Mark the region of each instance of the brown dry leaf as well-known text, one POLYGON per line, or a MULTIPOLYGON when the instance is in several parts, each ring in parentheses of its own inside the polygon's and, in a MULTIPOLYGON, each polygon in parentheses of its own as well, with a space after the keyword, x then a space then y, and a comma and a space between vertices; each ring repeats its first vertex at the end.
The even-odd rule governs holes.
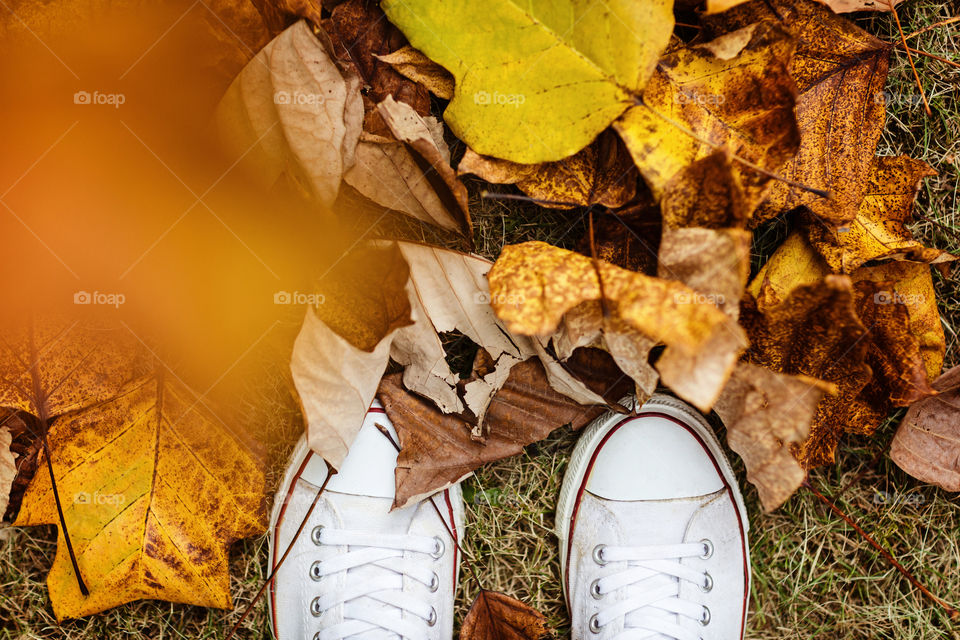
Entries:
POLYGON ((217 108, 216 123, 220 137, 226 149, 251 179, 269 189, 284 179, 307 199, 327 208, 335 201, 344 171, 353 165, 363 122, 363 105, 360 93, 360 78, 339 68, 304 20, 287 29, 268 44, 239 74, 217 108))
MULTIPOLYGON (((704 172, 716 170, 700 167, 700 163, 717 164, 710 156, 720 147, 770 172, 776 172, 795 152, 800 141, 794 111, 796 88, 788 70, 795 46, 793 39, 775 23, 769 21, 747 27, 704 44, 680 48, 662 57, 643 94, 643 103, 633 107, 614 123, 656 198, 667 197, 672 191, 698 188, 704 172)), ((771 178, 738 162, 728 164, 728 187, 736 189, 737 218, 748 214, 761 202, 771 178)), ((693 202, 690 197, 672 196, 670 219, 703 216, 695 208, 706 206, 713 212, 705 217, 716 218, 733 206, 726 190, 710 189, 693 202), (718 202, 707 202, 707 196, 716 194, 718 202), (685 211, 683 203, 694 209, 685 211)))
POLYGON ((334 467, 339 468, 363 422, 368 409, 376 394, 377 383, 386 370, 389 363, 391 345, 397 334, 395 330, 382 338, 372 351, 363 351, 339 335, 320 320, 314 309, 310 308, 306 314, 303 325, 294 345, 291 361, 293 379, 300 398, 310 447, 334 467))
MULTIPOLYGON (((838 14, 865 11, 889 11, 904 0, 819 0, 838 14)), ((749 0, 706 0, 706 14, 712 14, 719 13, 744 3, 749 0)))
POLYGON ((948 491, 960 492, 960 396, 960 367, 954 367, 935 380, 932 386, 939 394, 911 405, 897 430, 890 447, 890 458, 904 471, 923 482, 935 484, 948 491))
POLYGON ((460 633, 460 640, 539 640, 548 634, 546 618, 538 611, 516 599, 499 592, 484 590, 480 592, 463 621, 460 633))
POLYGON ((842 434, 848 431, 862 432, 866 421, 859 414, 859 409, 870 409, 857 402, 857 398, 872 377, 871 369, 866 363, 869 342, 866 338, 867 331, 857 316, 853 286, 848 277, 828 275, 819 283, 797 286, 779 304, 766 307, 761 313, 752 297, 745 298, 741 310, 741 323, 746 329, 750 342, 746 357, 748 361, 777 373, 806 376, 838 385, 838 394, 824 399, 820 404, 809 438, 796 454, 805 469, 832 462, 836 446, 842 434))
MULTIPOLYGON (((395 507, 403 507, 458 482, 483 464, 517 454, 527 445, 543 439, 554 430, 568 423, 576 430, 607 410, 602 406, 584 406, 555 391, 551 386, 544 367, 538 359, 532 358, 512 367, 505 383, 492 398, 485 417, 486 436, 478 440, 470 422, 455 414, 441 414, 429 400, 404 389, 400 373, 384 377, 377 393, 397 431, 402 449, 398 462, 395 507)), ((626 378, 607 358, 598 358, 589 350, 580 350, 574 360, 573 369, 583 380, 589 380, 597 392, 624 396, 626 378)))
POLYGON ((753 223, 757 224, 800 206, 805 206, 826 223, 841 226, 853 220, 866 192, 876 148, 884 125, 885 109, 882 93, 886 81, 891 45, 873 36, 813 0, 754 0, 708 19, 708 24, 722 31, 738 29, 760 21, 778 21, 797 38, 797 49, 789 69, 800 91, 795 108, 802 142, 796 156, 780 169, 778 174, 807 186, 830 191, 829 199, 777 180, 770 189, 767 199, 756 212, 753 223))
POLYGON ((614 132, 606 130, 580 152, 563 160, 540 164, 522 164, 478 154, 468 149, 458 165, 458 174, 470 173, 494 184, 513 184, 530 197, 545 201, 542 206, 549 208, 568 208, 598 204, 611 208, 621 207, 634 198, 639 176, 631 156, 614 132))
POLYGON ((691 164, 682 172, 682 179, 672 180, 660 199, 664 227, 742 228, 747 225, 756 203, 748 200, 740 180, 737 163, 727 150, 719 150, 691 164))
POLYGON ((262 17, 263 21, 274 37, 300 19, 303 18, 316 25, 320 24, 322 17, 322 3, 318 0, 250 0, 262 17))
POLYGON ((811 243, 824 257, 831 268, 836 272, 849 273, 869 261, 889 258, 934 263, 956 260, 954 256, 939 250, 925 247, 915 239, 906 225, 912 222, 914 203, 923 178, 937 174, 927 163, 904 156, 882 156, 876 158, 865 194, 855 217, 848 227, 836 228, 826 225, 815 219, 807 223, 806 231, 811 243))
MULTIPOLYGON (((662 226, 660 212, 655 206, 637 206, 600 216, 595 219, 594 248, 596 257, 616 266, 632 271, 655 275, 658 261, 657 254, 659 246, 662 226)), ((585 233, 577 245, 577 250, 584 255, 591 255, 590 235, 585 233)))
POLYGON ((8 495, 9 501, 5 510, 0 513, 0 521, 13 521, 16 517, 26 490, 37 470, 39 452, 42 444, 37 428, 28 427, 21 414, 11 410, 0 408, 0 428, 6 429, 11 435, 11 441, 10 450, 16 460, 16 472, 8 495))
POLYGON ((455 85, 453 77, 445 68, 431 60, 421 52, 411 46, 406 45, 390 53, 375 56, 378 60, 388 63, 396 71, 411 80, 422 85, 439 98, 449 100, 453 98, 455 85))
MULTIPOLYGON (((80 571, 91 594, 82 596, 60 530, 56 556, 46 582, 57 620, 87 616, 137 599, 158 599, 209 607, 230 608, 229 546, 235 541, 265 531, 265 470, 260 456, 239 442, 227 427, 203 409, 195 394, 159 370, 99 404, 62 416, 50 428, 49 440, 57 486, 80 571)), ((28 488, 15 526, 51 525, 60 523, 49 475, 37 474, 28 488)))
MULTIPOLYGON (((660 342, 668 345, 660 359, 672 380, 682 387, 677 393, 707 411, 720 391, 745 344, 743 333, 734 321, 709 302, 699 300, 697 292, 679 282, 663 280, 630 271, 540 242, 526 243, 505 247, 490 273, 491 303, 498 316, 514 334, 551 337, 571 311, 578 325, 573 346, 583 346, 581 341, 595 335, 597 325, 606 330, 612 322, 621 322, 646 344, 630 341, 636 358, 648 347, 660 342), (708 358, 719 365, 692 386, 680 383, 673 375, 686 367, 693 358, 708 358)), ((641 389, 649 384, 645 360, 628 362, 618 359, 618 365, 626 371, 640 374, 634 378, 641 389)), ((619 326, 613 326, 612 336, 623 335, 619 326)))
MULTIPOLYGON (((10 431, 6 426, 0 426, 0 519, 1 520, 8 507, 10 495, 12 490, 17 471, 15 456, 10 449, 13 437, 10 431)), ((0 425, 4 423, 0 420, 0 425)))
POLYGON ((764 368, 744 362, 737 366, 713 409, 727 427, 727 441, 730 447, 742 457, 747 470, 747 478, 757 489, 759 497, 765 511, 770 512, 782 505, 805 480, 806 472, 794 456, 791 449, 806 440, 819 403, 824 394, 836 392, 836 387, 812 378, 779 374, 764 368))

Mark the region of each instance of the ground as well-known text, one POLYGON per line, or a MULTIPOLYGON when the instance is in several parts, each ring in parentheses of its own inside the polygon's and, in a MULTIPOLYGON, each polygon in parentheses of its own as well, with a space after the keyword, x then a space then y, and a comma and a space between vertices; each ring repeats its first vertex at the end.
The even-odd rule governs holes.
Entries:
MULTIPOLYGON (((764 514, 735 454, 730 453, 745 492, 751 523, 751 551, 754 581, 747 637, 755 639, 818 638, 909 639, 960 638, 939 607, 921 595, 852 529, 805 489, 772 514, 764 514)), ((565 637, 567 621, 561 593, 553 515, 560 484, 576 435, 564 429, 516 457, 485 467, 465 485, 473 492, 491 498, 468 503, 465 548, 485 588, 505 591, 544 611, 558 637, 565 637)), ((223 638, 265 578, 266 537, 239 542, 233 550, 231 572, 236 609, 230 612, 155 602, 136 602, 87 619, 56 624, 43 582, 56 550, 54 527, 3 531, 0 550, 0 639, 223 638)), ((837 465, 814 471, 810 481, 838 504, 933 592, 956 603, 960 590, 960 498, 910 479, 885 456, 899 412, 872 438, 849 438, 838 454, 837 465)), ((917 210, 924 217, 914 228, 929 244, 949 250, 958 250, 957 190, 960 178, 960 112, 956 99, 960 70, 924 56, 914 60, 935 114, 925 117, 906 56, 901 49, 894 52, 888 88, 888 121, 879 154, 906 153, 931 163, 941 174, 924 185, 917 210)), ((284 459, 300 429, 300 418, 285 370, 289 344, 252 355, 251 369, 258 370, 237 417, 242 425, 271 434, 272 486, 278 484, 284 459)), ((584 230, 578 215, 474 199, 478 251, 494 258, 502 245, 534 238, 570 247, 584 230)), ((955 280, 935 275, 947 343, 947 367, 958 363, 957 323, 960 318, 960 294, 955 280)), ((911 32, 951 16, 950 6, 928 0, 906 0, 899 11, 904 30, 911 32)), ((960 27, 953 25, 923 33, 911 41, 912 47, 942 56, 955 56, 960 27)), ((269 638, 265 604, 261 602, 244 623, 240 638, 269 638)), ((857 19, 866 29, 893 42, 898 38, 895 23, 889 13, 857 19)), ((756 262, 784 234, 784 225, 775 222, 758 233, 756 262)), ((461 617, 476 591, 476 585, 465 579, 457 600, 461 617)), ((296 319, 290 319, 285 336, 296 332, 296 319)))

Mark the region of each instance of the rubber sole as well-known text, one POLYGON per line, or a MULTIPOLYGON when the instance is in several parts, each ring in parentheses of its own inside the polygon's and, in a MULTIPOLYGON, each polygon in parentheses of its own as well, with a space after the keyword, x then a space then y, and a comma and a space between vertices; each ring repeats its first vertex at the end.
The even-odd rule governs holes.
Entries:
MULTIPOLYGON (((569 597, 567 593, 566 566, 569 530, 577 497, 596 449, 612 428, 626 420, 635 419, 610 412, 598 418, 585 428, 572 454, 563 482, 556 510, 555 533, 559 539, 562 583, 564 596, 569 606, 569 597)), ((654 394, 640 409, 638 417, 651 412, 668 415, 690 426, 701 438, 716 461, 724 480, 730 486, 746 537, 750 529, 746 510, 735 475, 725 454, 710 425, 699 411, 675 397, 663 394, 654 394)), ((635 406, 635 401, 631 399, 624 405, 631 409, 635 406)), ((749 547, 746 546, 746 561, 749 568, 749 547)))

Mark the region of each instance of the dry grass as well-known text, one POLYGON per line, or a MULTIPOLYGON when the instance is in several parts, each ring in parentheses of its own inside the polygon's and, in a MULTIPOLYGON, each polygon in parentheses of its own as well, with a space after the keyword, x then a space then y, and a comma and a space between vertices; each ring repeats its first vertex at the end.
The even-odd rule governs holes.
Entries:
MULTIPOLYGON (((773 514, 762 514, 754 490, 748 486, 734 455, 751 516, 751 544, 754 578, 749 637, 758 639, 811 638, 926 639, 960 637, 937 607, 926 600, 846 524, 804 490, 773 514)), ((509 592, 543 611, 562 638, 567 622, 560 587, 556 540, 552 533, 555 502, 575 434, 564 429, 517 457, 487 466, 465 485, 469 492, 482 491, 499 499, 469 503, 465 546, 486 587, 509 592)), ((246 540, 235 547, 231 566, 232 588, 238 608, 229 613, 151 601, 129 604, 90 618, 58 625, 51 612, 43 579, 56 551, 54 527, 7 531, 0 545, 0 640, 162 638, 221 638, 265 578, 266 539, 246 540)), ((828 496, 849 485, 836 502, 934 592, 956 603, 960 596, 960 499, 919 483, 899 471, 884 454, 896 422, 891 420, 874 438, 849 441, 839 452, 836 466, 815 472, 812 480, 828 496), (893 505, 880 502, 875 496, 888 494, 898 499, 893 505)), ((929 221, 918 222, 915 229, 928 242, 945 249, 958 249, 957 188, 960 183, 960 114, 956 99, 960 71, 924 57, 916 61, 936 115, 928 119, 909 97, 917 93, 905 55, 895 54, 888 91, 901 99, 890 103, 887 129, 880 153, 905 153, 927 160, 941 172, 939 178, 927 182, 918 209, 929 221)), ((548 212, 511 203, 474 200, 478 251, 493 257, 504 244, 535 238, 570 247, 583 232, 583 219, 578 213, 548 212)), ((271 353, 244 397, 240 420, 246 427, 271 433, 274 485, 300 425, 297 409, 289 391, 283 358, 271 353)), ((948 341, 947 364, 956 364, 960 297, 955 281, 937 276, 937 288, 948 341)), ((909 0, 900 12, 908 32, 950 16, 951 7, 928 0, 909 0)), ((917 48, 941 55, 954 56, 960 29, 955 26, 928 32, 915 40, 917 48)), ((270 637, 263 602, 244 624, 244 638, 270 637)), ((870 31, 892 40, 897 32, 889 15, 860 19, 870 31)), ((759 243, 768 247, 785 233, 784 224, 772 224, 758 233, 759 243)), ((457 601, 461 615, 477 588, 465 578, 457 601)))

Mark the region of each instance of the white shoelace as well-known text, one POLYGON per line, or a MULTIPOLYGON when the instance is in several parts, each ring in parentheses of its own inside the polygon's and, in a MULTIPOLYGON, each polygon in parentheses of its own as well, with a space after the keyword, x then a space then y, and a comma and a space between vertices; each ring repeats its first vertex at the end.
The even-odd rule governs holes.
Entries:
POLYGON ((377 635, 367 633, 379 630, 385 638, 396 636, 418 640, 430 635, 426 628, 437 624, 437 610, 419 596, 404 589, 407 579, 421 583, 432 593, 439 588, 440 578, 429 566, 418 559, 404 556, 404 552, 424 554, 438 560, 445 552, 445 546, 441 538, 410 535, 394 535, 317 527, 311 532, 311 539, 319 546, 346 546, 350 550, 310 565, 310 577, 316 581, 343 572, 347 577, 344 589, 328 590, 310 602, 310 612, 320 620, 320 630, 313 636, 313 640, 340 640, 361 634, 371 638, 377 635), (341 622, 324 621, 325 612, 342 604, 344 614, 341 622), (359 570, 353 576, 344 572, 359 570))
POLYGON ((616 562, 626 562, 628 567, 598 579, 590 585, 591 596, 601 600, 608 594, 622 589, 626 590, 626 597, 600 609, 589 621, 589 629, 598 635, 603 627, 620 618, 624 619, 624 630, 615 636, 613 640, 639 640, 649 638, 670 638, 676 640, 701 640, 699 634, 677 624, 677 615, 692 619, 705 626, 710 620, 710 609, 699 603, 681 599, 679 593, 681 580, 695 584, 704 592, 712 590, 713 582, 710 574, 679 563, 682 558, 709 558, 713 552, 713 545, 709 540, 694 543, 625 547, 599 545, 593 552, 594 561, 601 565, 616 562))

